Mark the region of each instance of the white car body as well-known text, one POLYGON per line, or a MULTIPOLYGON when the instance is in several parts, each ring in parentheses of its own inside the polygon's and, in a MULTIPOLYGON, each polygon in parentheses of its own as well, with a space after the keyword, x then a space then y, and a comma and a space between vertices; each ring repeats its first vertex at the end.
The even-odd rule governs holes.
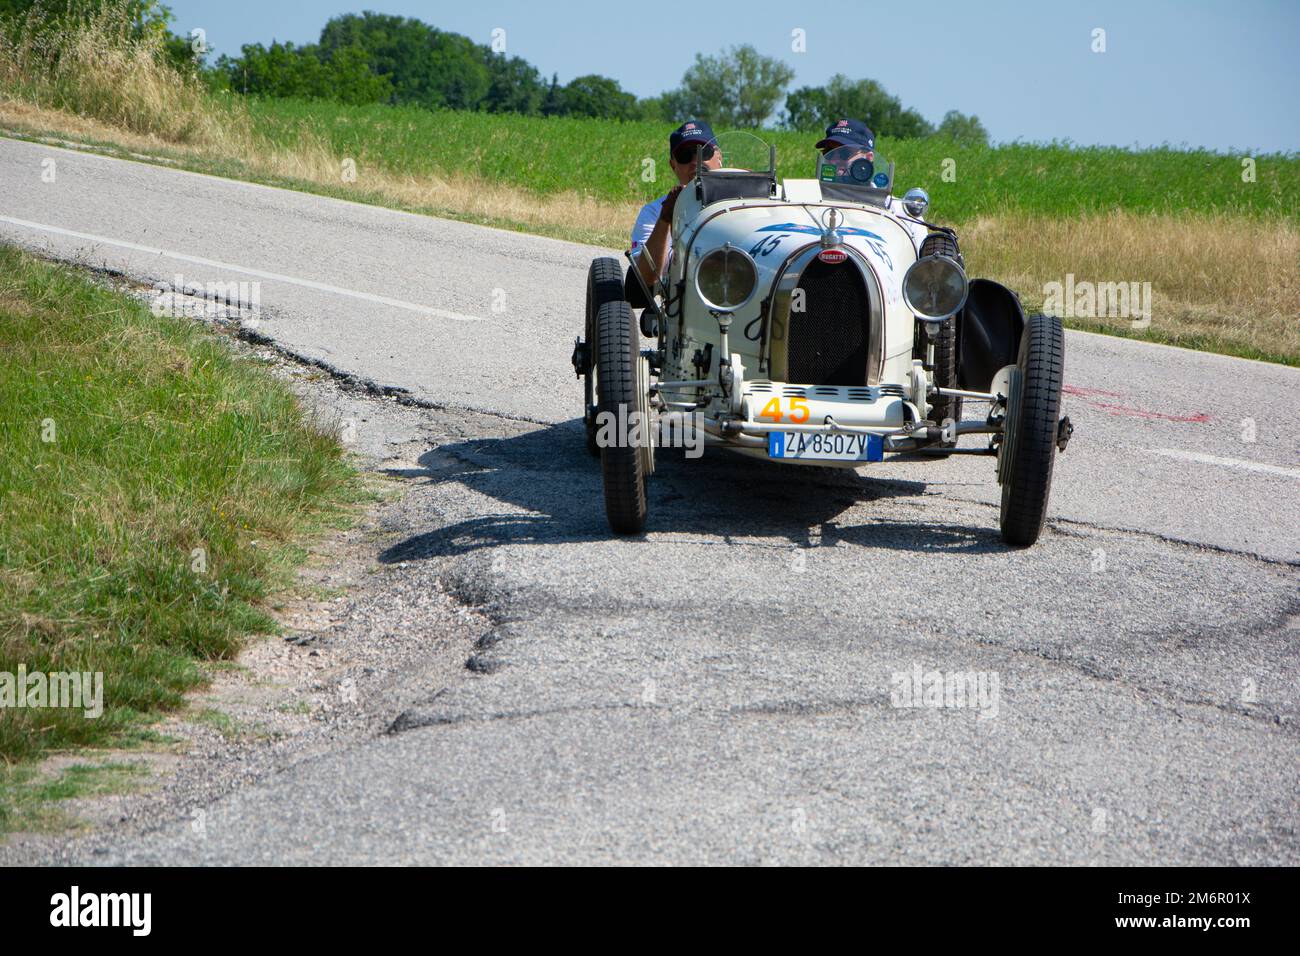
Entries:
MULTIPOLYGON (((768 200, 725 200, 704 207, 692 189, 682 191, 674 215, 675 251, 668 275, 669 286, 684 280, 688 296, 694 291, 695 273, 704 254, 728 242, 747 251, 762 243, 763 251, 752 256, 757 267, 759 290, 770 290, 798 264, 821 251, 822 221, 830 207, 837 209, 842 217, 838 230, 852 267, 878 290, 881 315, 872 317, 870 354, 861 387, 793 381, 788 374, 788 341, 781 323, 789 302, 778 303, 766 344, 756 335, 762 325, 765 295, 755 294, 733 317, 729 346, 744 368, 742 409, 751 421, 772 396, 789 397, 802 387, 809 404, 811 420, 821 422, 828 414, 843 425, 901 430, 905 422, 904 401, 926 398, 914 389, 913 335, 916 318, 901 298, 901 278, 915 260, 927 227, 892 210, 864 204, 823 203, 818 180, 786 180, 779 198, 768 200)), ((716 340, 717 326, 698 330, 690 320, 670 325, 662 378, 673 381, 695 378, 690 359, 710 334, 716 340)), ((726 443, 764 456, 767 451, 733 441, 726 443)), ((929 406, 917 407, 923 419, 929 406)), ((712 411, 721 411, 721 395, 712 411)))
MULTIPOLYGON (((893 165, 884 168, 873 150, 846 144, 818 157, 815 178, 777 181, 774 151, 749 134, 734 134, 761 145, 745 168, 700 170, 676 197, 671 227, 673 252, 667 271, 648 289, 634 266, 620 282, 621 265, 611 258, 596 259, 588 273, 586 334, 575 342, 572 363, 585 388, 584 415, 588 452, 601 458, 609 523, 619 533, 641 533, 647 514, 646 480, 654 471, 654 445, 674 444, 672 429, 688 429, 707 444, 783 463, 855 468, 893 453, 996 455, 1003 539, 1016 546, 1034 543, 1043 525, 1055 449, 1063 450, 1072 432, 1067 418, 1058 419, 1065 347, 1059 319, 1043 316, 1027 320, 1016 294, 990 279, 968 280, 954 231, 922 220, 929 199, 921 191, 893 197, 893 165), (962 419, 962 403, 988 405, 987 416, 962 419), (958 448, 961 436, 986 437, 984 448, 958 448)), ((732 160, 745 147, 721 144, 716 149, 732 160)))

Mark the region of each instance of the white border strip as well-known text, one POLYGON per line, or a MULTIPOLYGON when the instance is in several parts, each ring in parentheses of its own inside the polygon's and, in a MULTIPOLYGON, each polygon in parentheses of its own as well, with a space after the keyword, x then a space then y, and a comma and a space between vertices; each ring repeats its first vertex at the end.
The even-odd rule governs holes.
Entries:
POLYGON ((1300 470, 1239 459, 1220 457, 1206 454, 1175 449, 1159 449, 1152 449, 1156 454, 1185 461, 1214 465, 1248 471, 1278 475, 1300 480, 1300 470))
POLYGON ((281 282, 315 290, 414 312, 432 317, 462 322, 484 321, 481 317, 426 306, 401 300, 266 271, 147 246, 0 215, 0 221, 25 228, 169 258, 202 266, 249 275, 270 281, 281 282))

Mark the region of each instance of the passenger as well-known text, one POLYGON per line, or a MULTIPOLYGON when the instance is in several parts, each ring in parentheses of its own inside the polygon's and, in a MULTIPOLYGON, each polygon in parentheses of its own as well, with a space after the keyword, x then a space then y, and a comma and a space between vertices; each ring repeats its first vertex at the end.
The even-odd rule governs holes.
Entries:
POLYGON ((669 263, 672 249, 671 224, 676 200, 682 189, 696 174, 697 146, 703 146, 698 155, 707 169, 719 169, 723 162, 710 124, 700 120, 692 120, 684 123, 671 133, 669 140, 670 152, 669 163, 679 183, 664 195, 645 204, 638 215, 631 236, 631 249, 639 273, 649 288, 664 274, 669 263))

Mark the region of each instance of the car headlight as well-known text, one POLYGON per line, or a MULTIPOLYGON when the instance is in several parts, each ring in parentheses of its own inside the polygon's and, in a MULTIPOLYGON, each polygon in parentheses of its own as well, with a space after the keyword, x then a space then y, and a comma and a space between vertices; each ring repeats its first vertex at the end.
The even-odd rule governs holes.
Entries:
POLYGON ((711 308, 720 311, 734 311, 744 305, 753 295, 757 286, 757 269, 751 257, 743 250, 729 244, 708 253, 700 259, 696 272, 696 289, 704 303, 711 308))
POLYGON ((902 293, 907 306, 921 318, 942 320, 956 313, 964 305, 968 291, 968 281, 963 269, 956 261, 946 256, 934 255, 919 259, 909 268, 903 279, 902 293))

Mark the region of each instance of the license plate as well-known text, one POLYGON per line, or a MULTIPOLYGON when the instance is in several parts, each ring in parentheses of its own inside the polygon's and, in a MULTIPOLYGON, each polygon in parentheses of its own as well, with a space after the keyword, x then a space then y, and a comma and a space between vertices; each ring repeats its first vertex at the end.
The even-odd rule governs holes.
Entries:
POLYGON ((768 450, 770 458, 785 459, 863 461, 879 462, 883 460, 883 438, 879 435, 843 433, 768 432, 768 450))

